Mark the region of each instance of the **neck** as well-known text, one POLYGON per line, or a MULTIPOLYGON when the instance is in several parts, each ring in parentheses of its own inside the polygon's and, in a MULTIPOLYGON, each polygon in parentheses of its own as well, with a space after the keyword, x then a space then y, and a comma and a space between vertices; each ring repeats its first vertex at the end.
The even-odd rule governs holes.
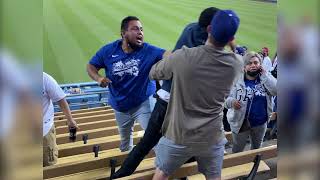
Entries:
POLYGON ((206 43, 204 44, 207 45, 219 50, 223 50, 224 48, 225 47, 218 46, 214 44, 212 39, 211 38, 209 33, 208 36, 206 43))
POLYGON ((254 80, 258 77, 257 76, 253 77, 248 75, 249 74, 245 74, 246 78, 246 79, 250 80, 254 80))
POLYGON ((205 45, 208 45, 215 48, 216 49, 221 50, 225 49, 223 48, 225 47, 217 46, 213 43, 211 42, 209 36, 206 41, 205 45))
POLYGON ((121 44, 122 50, 126 53, 132 53, 134 50, 130 47, 125 39, 122 40, 122 46, 121 44))

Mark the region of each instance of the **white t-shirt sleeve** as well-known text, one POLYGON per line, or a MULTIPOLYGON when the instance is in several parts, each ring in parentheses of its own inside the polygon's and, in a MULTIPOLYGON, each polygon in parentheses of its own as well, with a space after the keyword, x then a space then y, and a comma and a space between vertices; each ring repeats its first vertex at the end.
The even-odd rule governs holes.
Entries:
POLYGON ((45 88, 48 95, 50 99, 54 102, 56 102, 62 99, 66 96, 65 94, 58 84, 55 79, 54 79, 49 75, 45 73, 43 73, 44 75, 45 84, 46 88, 45 88))
POLYGON ((268 56, 264 58, 263 63, 262 65, 265 70, 269 72, 272 70, 272 64, 271 60, 268 56))

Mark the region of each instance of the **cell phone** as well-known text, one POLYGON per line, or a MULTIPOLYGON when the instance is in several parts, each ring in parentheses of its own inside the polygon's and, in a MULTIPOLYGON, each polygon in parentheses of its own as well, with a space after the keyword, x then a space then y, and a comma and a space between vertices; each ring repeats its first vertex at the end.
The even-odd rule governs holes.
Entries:
POLYGON ((257 72, 260 73, 262 72, 262 67, 260 67, 257 72))

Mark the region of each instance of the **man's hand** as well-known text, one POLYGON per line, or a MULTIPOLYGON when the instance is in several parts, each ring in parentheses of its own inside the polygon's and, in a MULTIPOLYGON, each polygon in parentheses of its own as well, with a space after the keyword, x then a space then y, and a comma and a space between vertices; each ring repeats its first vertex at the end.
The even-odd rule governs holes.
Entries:
POLYGON ((259 67, 260 71, 260 75, 265 74, 266 74, 266 70, 263 70, 265 69, 261 66, 259 67))
POLYGON ((240 101, 236 100, 233 102, 233 105, 234 109, 239 110, 241 108, 241 104, 240 101))
POLYGON ((276 112, 272 112, 270 116, 270 121, 272 121, 276 120, 277 116, 277 113, 276 112))
POLYGON ((107 87, 109 83, 113 82, 109 79, 105 77, 99 77, 97 83, 98 81, 99 86, 102 87, 107 87))
POLYGON ((72 120, 67 120, 67 124, 69 128, 71 127, 75 127, 78 131, 79 129, 79 128, 75 120, 71 119, 72 120))

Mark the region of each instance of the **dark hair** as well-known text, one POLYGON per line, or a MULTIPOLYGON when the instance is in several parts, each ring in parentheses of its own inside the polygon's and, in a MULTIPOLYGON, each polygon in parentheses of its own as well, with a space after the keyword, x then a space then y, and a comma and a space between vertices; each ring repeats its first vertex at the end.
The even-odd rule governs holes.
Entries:
POLYGON ((209 25, 210 25, 212 19, 216 12, 220 10, 219 9, 214 7, 211 7, 204 9, 201 13, 199 17, 198 23, 200 27, 205 28, 209 25))
POLYGON ((139 21, 139 20, 140 19, 135 16, 128 16, 122 20, 121 25, 121 32, 122 32, 128 29, 128 25, 130 21, 134 20, 139 21))

